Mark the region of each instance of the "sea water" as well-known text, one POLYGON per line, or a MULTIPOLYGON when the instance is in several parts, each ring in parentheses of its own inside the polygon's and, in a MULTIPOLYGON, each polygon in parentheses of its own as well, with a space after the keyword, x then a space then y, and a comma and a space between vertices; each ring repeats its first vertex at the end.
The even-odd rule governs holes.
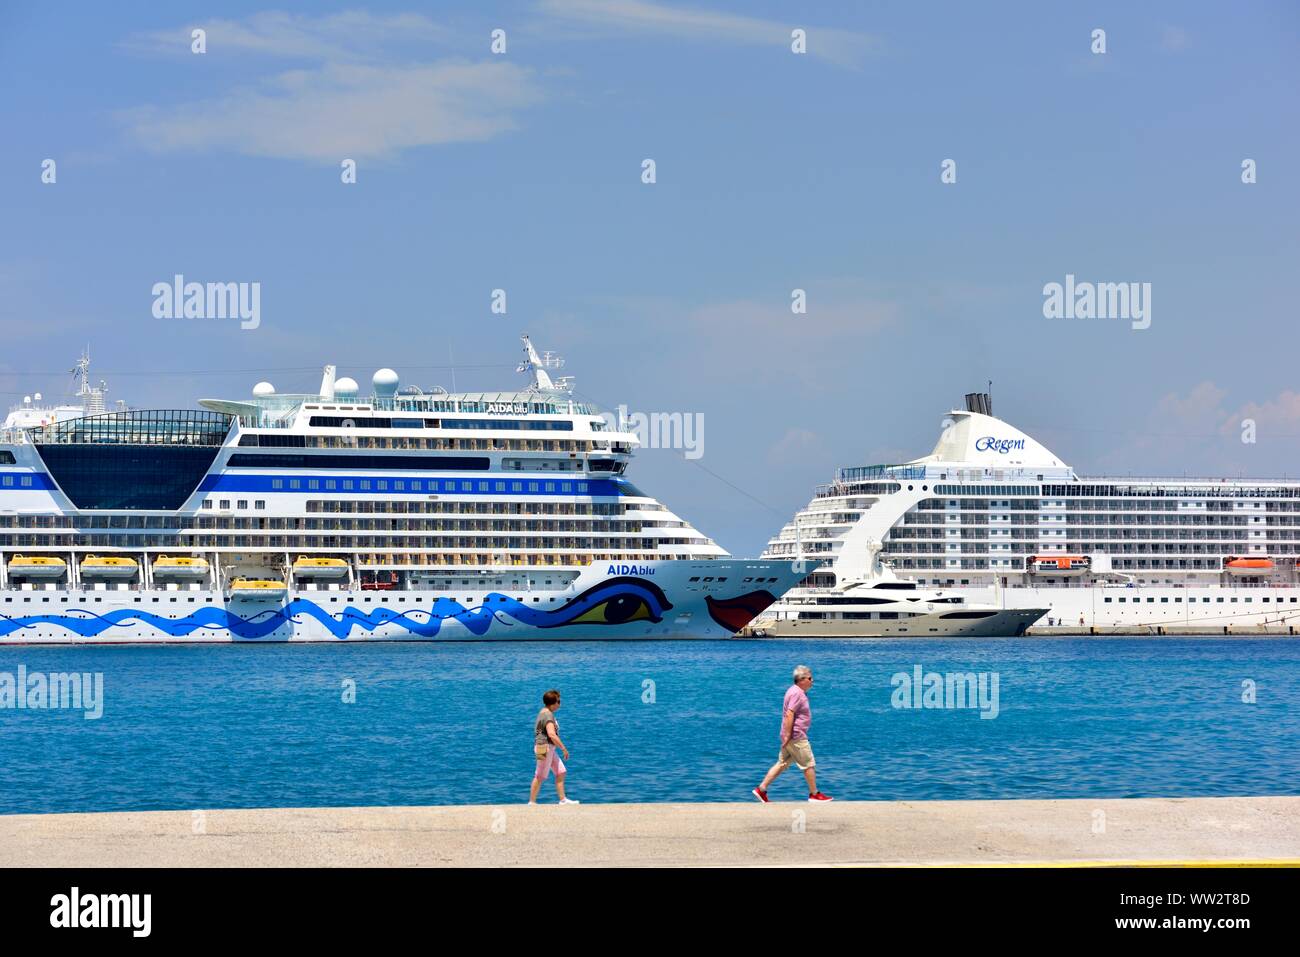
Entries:
MULTIPOLYGON (((259 807, 515 803, 526 800, 533 767, 533 727, 544 690, 560 689, 559 731, 570 750, 568 792, 585 802, 708 802, 745 800, 777 756, 781 702, 795 664, 814 669, 811 730, 819 787, 839 799, 886 800, 1261 795, 1300 793, 1300 640, 1222 637, 1137 639, 785 640, 166 646, 0 647, 0 672, 103 674, 101 716, 70 709, 0 707, 0 813, 259 807), (939 692, 926 699, 910 686, 919 669, 923 685, 953 675, 982 677, 985 704, 939 692)), ((803 799, 803 775, 792 768, 772 786, 772 799, 803 799)), ((549 781, 541 800, 556 800, 549 781)))

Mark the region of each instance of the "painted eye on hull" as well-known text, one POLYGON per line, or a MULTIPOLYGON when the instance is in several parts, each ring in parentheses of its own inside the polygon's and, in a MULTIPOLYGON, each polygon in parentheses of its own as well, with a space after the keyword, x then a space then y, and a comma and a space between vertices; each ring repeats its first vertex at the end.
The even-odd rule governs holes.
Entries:
POLYGON ((662 590, 652 582, 640 578, 621 577, 606 581, 586 590, 559 609, 544 613, 544 618, 537 623, 542 627, 559 627, 576 624, 617 625, 638 621, 661 622, 663 615, 673 607, 662 590))
POLYGON ((589 624, 619 624, 642 620, 658 620, 657 616, 653 615, 645 599, 636 595, 620 595, 602 601, 581 615, 574 619, 572 623, 589 624))

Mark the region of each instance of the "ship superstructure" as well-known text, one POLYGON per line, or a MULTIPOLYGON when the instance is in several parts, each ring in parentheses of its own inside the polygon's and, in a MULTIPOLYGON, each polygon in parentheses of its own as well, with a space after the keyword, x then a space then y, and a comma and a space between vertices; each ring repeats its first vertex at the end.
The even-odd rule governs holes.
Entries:
POLYGON ((0 438, 0 641, 147 641, 479 638, 723 637, 735 633, 806 570, 789 560, 738 560, 625 477, 637 437, 572 394, 572 381, 551 376, 560 360, 538 353, 525 336, 522 371, 532 376, 526 389, 462 394, 404 386, 392 369, 375 372, 370 395, 326 365, 316 394, 283 394, 264 381, 244 400, 204 399, 200 409, 118 410, 7 430, 0 438))
POLYGON ((815 588, 834 588, 865 575, 875 552, 901 579, 963 595, 970 602, 1011 609, 1047 608, 1050 623, 1077 627, 1202 629, 1213 634, 1237 626, 1269 625, 1285 631, 1300 624, 1300 480, 1084 477, 1030 435, 993 416, 988 394, 968 394, 965 409, 950 411, 932 453, 905 463, 844 468, 768 544, 763 557, 825 561, 803 584, 815 588))

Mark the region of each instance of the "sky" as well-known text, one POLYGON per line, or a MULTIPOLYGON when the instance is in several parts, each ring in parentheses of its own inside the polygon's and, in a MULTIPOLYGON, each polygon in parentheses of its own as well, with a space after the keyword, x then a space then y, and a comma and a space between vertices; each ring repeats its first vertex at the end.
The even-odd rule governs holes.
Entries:
POLYGON ((0 5, 0 404, 67 392, 73 361, 89 345, 95 377, 134 407, 192 408, 199 397, 243 398, 263 378, 282 391, 315 391, 325 362, 364 384, 384 365, 410 383, 474 391, 516 388, 521 334, 564 356, 578 396, 610 409, 683 414, 703 423, 701 455, 651 447, 637 453, 628 477, 737 555, 753 555, 838 467, 902 461, 930 452, 946 412, 991 380, 995 413, 1034 435, 1083 475, 1300 476, 1300 385, 1297 381, 1300 7, 1293 3, 821 3, 532 0, 520 3, 0 5), (260 283, 260 322, 155 318, 153 286, 180 273, 189 281, 260 283), (1076 281, 1151 284, 1147 329, 1122 318, 1047 318, 1044 286, 1076 281))

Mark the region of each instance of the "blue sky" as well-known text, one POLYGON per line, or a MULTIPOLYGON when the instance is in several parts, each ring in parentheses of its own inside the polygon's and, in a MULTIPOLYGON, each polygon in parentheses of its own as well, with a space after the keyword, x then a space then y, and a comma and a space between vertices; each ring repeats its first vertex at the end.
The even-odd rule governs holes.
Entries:
POLYGON ((650 3, 546 0, 513 4, 330 4, 6 5, 0 9, 0 99, 5 119, 0 164, 0 402, 64 389, 67 369, 86 342, 113 395, 137 405, 189 406, 200 396, 242 397, 262 377, 285 391, 313 389, 325 361, 363 382, 382 364, 421 384, 468 389, 512 388, 520 332, 566 356, 580 395, 612 407, 704 414, 705 454, 696 464, 669 450, 644 450, 630 476, 736 554, 752 554, 837 466, 900 460, 929 452, 944 411, 992 378, 996 409, 1088 474, 1300 474, 1296 319, 1300 9, 1293 4, 650 3), (179 272, 194 280, 262 283, 262 325, 154 319, 150 288, 179 272), (1070 273, 1086 281, 1152 283, 1152 323, 1044 319, 1042 287, 1070 273), (808 55, 789 51, 793 27, 808 30, 808 55), (340 184, 341 159, 358 160, 358 183, 340 184), (191 28, 207 29, 207 53, 190 53, 191 28), (507 315, 489 312, 493 288, 508 292, 507 315), (790 313, 794 288, 807 290, 808 314, 790 313), (1242 418, 1257 420, 1257 442, 1240 442, 1242 418), (1240 182, 1244 158, 1257 161, 1258 183, 1240 182), (642 159, 657 161, 657 183, 641 183, 642 159), (940 183, 940 163, 956 160, 957 183, 940 183), (506 30, 507 53, 488 50, 494 28, 506 30), (57 183, 41 183, 43 159, 57 160, 57 183), (1093 29, 1106 30, 1106 54, 1091 53, 1093 29))

